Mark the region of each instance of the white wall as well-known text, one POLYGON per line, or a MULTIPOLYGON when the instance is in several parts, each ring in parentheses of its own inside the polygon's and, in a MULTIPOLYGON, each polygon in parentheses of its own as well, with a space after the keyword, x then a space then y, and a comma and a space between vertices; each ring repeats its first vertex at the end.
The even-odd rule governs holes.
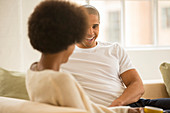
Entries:
MULTIPOLYGON (((0 63, 0 67, 2 67, 11 70, 22 71, 26 72, 27 68, 28 69, 32 62, 36 61, 39 59, 40 55, 37 51, 33 50, 29 43, 28 37, 27 34, 27 24, 28 18, 29 16, 36 4, 38 4, 40 0, 0 0, 0 6, 1 4, 0 11, 0 63)), ((163 62, 170 62, 170 49, 161 49, 157 50, 153 49, 154 50, 127 50, 128 53, 133 63, 137 68, 143 80, 157 79, 161 79, 161 75, 159 71, 159 65, 163 62)))
POLYGON ((152 49, 146 50, 147 49, 143 50, 127 50, 128 53, 133 63, 136 67, 140 75, 143 80, 160 79, 162 78, 161 74, 159 70, 159 67, 161 63, 166 62, 170 62, 170 49, 152 49))
POLYGON ((33 10, 35 6, 39 3, 40 0, 0 0, 0 67, 1 67, 12 70, 16 70, 25 71, 26 67, 27 69, 29 64, 38 58, 39 54, 30 47, 32 46, 30 46, 27 34, 27 24, 28 18, 30 14, 33 10))
POLYGON ((21 48, 20 50, 21 44, 21 33, 20 29, 21 23, 20 24, 21 19, 19 15, 20 15, 19 8, 20 10, 20 5, 18 1, 19 0, 0 0, 0 66, 7 68, 20 69, 21 67, 21 48), (10 1, 10 5, 9 3, 10 1))

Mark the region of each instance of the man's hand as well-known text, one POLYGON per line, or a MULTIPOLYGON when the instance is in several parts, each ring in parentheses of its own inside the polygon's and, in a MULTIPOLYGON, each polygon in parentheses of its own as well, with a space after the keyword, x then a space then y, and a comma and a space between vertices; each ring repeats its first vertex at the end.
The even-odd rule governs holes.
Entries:
POLYGON ((129 108, 128 113, 144 113, 144 109, 142 108, 129 108))
POLYGON ((124 105, 123 101, 122 101, 118 99, 117 99, 113 101, 112 104, 108 107, 120 106, 124 106, 124 105))

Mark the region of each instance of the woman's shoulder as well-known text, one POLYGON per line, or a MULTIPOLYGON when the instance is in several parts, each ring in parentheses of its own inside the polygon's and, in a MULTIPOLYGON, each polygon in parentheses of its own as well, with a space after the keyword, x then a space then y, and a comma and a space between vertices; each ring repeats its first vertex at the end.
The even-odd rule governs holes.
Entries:
POLYGON ((28 76, 29 75, 39 76, 37 75, 46 76, 50 76, 63 75, 67 75, 70 74, 65 72, 59 71, 57 71, 48 69, 39 71, 34 71, 36 70, 29 69, 27 72, 28 76))

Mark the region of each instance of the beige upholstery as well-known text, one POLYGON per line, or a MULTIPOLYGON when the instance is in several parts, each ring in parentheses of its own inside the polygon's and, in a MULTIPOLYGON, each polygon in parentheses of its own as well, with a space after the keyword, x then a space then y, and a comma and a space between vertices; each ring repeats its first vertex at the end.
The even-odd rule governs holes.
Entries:
POLYGON ((5 97, 0 97, 0 113, 88 113, 85 110, 75 109, 67 107, 59 107, 46 104, 34 102, 29 101, 20 99, 17 99, 5 97))
POLYGON ((166 88, 162 80, 159 80, 155 81, 150 81, 144 82, 145 94, 144 92, 143 98, 153 99, 160 98, 170 98, 168 95, 167 90, 166 92, 166 88))

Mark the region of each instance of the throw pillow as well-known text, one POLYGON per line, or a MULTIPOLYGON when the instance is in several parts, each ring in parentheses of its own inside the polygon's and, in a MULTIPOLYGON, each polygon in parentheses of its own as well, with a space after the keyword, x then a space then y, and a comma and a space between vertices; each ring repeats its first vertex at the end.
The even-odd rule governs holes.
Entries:
POLYGON ((160 71, 162 75, 164 82, 165 85, 169 96, 170 96, 170 63, 165 63, 167 62, 163 63, 160 65, 160 71))
POLYGON ((13 71, 9 71, 2 68, 0 68, 0 96, 9 97, 21 99, 24 99, 29 100, 29 99, 26 88, 25 83, 25 73, 13 71))

